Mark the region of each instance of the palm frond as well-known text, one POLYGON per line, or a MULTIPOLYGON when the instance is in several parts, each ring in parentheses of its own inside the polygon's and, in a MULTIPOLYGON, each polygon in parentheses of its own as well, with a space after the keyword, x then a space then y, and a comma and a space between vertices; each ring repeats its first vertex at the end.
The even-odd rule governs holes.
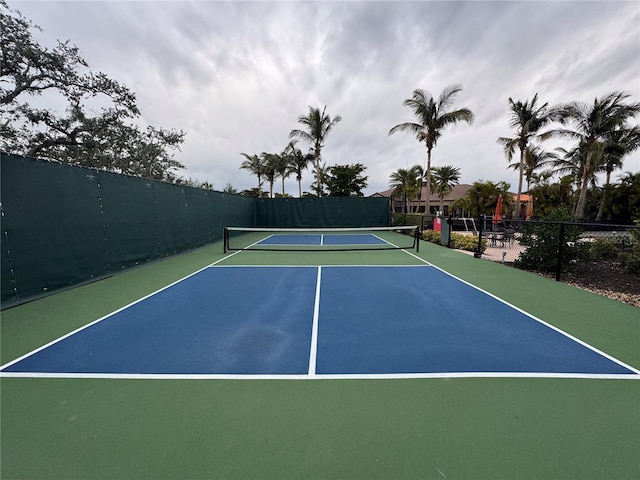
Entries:
POLYGON ((519 142, 519 138, 514 138, 500 137, 497 139, 497 143, 503 146, 504 151, 508 161, 511 161, 515 152, 516 147, 517 147, 519 142))
POLYGON ((388 135, 391 135, 395 133, 400 131, 404 131, 418 135, 423 130, 423 126, 419 124, 415 123, 408 122, 401 124, 397 125, 390 129, 388 135))
POLYGON ((458 93, 462 91, 462 86, 459 84, 452 84, 454 85, 447 86, 441 93, 438 99, 437 108, 439 112, 446 112, 452 106, 455 99, 458 93))

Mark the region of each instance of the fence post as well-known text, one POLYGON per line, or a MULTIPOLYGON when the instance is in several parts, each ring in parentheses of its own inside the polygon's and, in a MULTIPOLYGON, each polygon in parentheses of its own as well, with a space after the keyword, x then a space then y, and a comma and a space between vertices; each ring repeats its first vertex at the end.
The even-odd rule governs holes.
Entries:
POLYGON ((482 216, 481 216, 479 221, 478 234, 478 245, 477 250, 474 254, 475 259, 476 258, 481 258, 482 252, 482 240, 483 226, 484 220, 482 216))
POLYGON ((558 252, 557 258, 556 275, 555 280, 560 281, 561 274, 562 258, 564 245, 565 241, 564 242, 565 232, 565 224, 563 221, 560 225, 558 252))

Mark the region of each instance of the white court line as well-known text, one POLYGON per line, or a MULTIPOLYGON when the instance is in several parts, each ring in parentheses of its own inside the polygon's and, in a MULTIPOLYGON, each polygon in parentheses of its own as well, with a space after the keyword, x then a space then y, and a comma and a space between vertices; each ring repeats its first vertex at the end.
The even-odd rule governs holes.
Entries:
POLYGON ((596 353, 639 375, 640 375, 640 370, 633 367, 587 343, 551 324, 546 322, 530 313, 483 289, 446 271, 439 267, 424 260, 410 252, 403 250, 406 253, 420 260, 443 273, 483 293, 523 314, 549 328, 561 334, 596 353))
POLYGON ((557 373, 518 373, 486 372, 478 373, 474 372, 460 373, 405 374, 377 375, 357 375, 353 376, 347 375, 329 376, 315 373, 315 367, 317 351, 317 325, 319 302, 319 293, 320 271, 318 275, 318 283, 316 291, 316 303, 314 307, 314 324, 316 339, 312 341, 312 350, 315 343, 316 349, 313 353, 314 361, 313 373, 310 360, 309 374, 318 376, 318 378, 330 378, 334 379, 347 378, 456 378, 479 377, 486 378, 495 377, 558 378, 587 378, 610 379, 640 379, 640 371, 591 345, 525 311, 485 290, 470 283, 446 271, 409 251, 402 249, 402 251, 422 262, 424 265, 326 265, 325 268, 338 267, 373 267, 377 268, 392 267, 432 267, 456 280, 461 282, 502 303, 581 345, 631 371, 634 374, 595 374, 557 373))
MULTIPOLYGON (((561 334, 583 346, 629 370, 635 374, 606 375, 590 374, 564 374, 510 373, 506 374, 490 372, 479 374, 473 372, 461 374, 414 374, 419 376, 410 378, 455 378, 460 375, 475 377, 479 376, 488 377, 493 376, 502 377, 506 376, 511 377, 535 377, 540 376, 546 378, 639 378, 640 371, 591 345, 523 310, 485 290, 470 283, 440 268, 417 255, 405 249, 399 249, 425 265, 396 265, 401 267, 422 266, 430 266, 455 279, 481 292, 561 334)), ((356 378, 400 378, 396 376, 391 377, 359 376, 356 378)), ((386 267, 381 265, 342 265, 346 267, 357 266, 386 267)), ((333 377, 334 378, 349 378, 344 376, 333 377)), ((396 247, 398 246, 388 241, 392 246, 396 247)), ((326 267, 338 266, 336 265, 326 265, 326 267)), ((328 378, 325 375, 321 378, 328 378)))
MULTIPOLYGON (((0 370, 11 366, 30 356, 35 354, 71 336, 96 324, 126 309, 151 297, 187 279, 207 269, 216 265, 224 260, 236 255, 240 251, 237 251, 222 258, 213 263, 206 266, 164 287, 134 301, 98 319, 72 331, 50 342, 27 353, 5 364, 0 366, 0 370)), ((0 375, 4 376, 6 374, 0 371, 0 375)))
MULTIPOLYGON (((404 249, 399 249, 403 252, 413 257, 423 263, 427 265, 432 266, 433 264, 411 252, 410 252, 406 249, 402 248, 404 249)), ((391 242, 387 242, 391 245, 397 248, 401 248, 391 242)))
POLYGON ((265 241, 275 236, 274 234, 271 234, 255 242, 247 247, 245 248, 250 248, 255 245, 265 241))
MULTIPOLYGON (((398 246, 375 234, 369 234, 372 236, 380 240, 384 243, 388 245, 390 245, 396 248, 400 248, 398 246)), ((402 250, 404 250, 403 248, 402 250)))
POLYGON ((322 266, 317 266, 317 279, 315 296, 312 329, 311 343, 308 373, 310 375, 315 375, 316 371, 317 348, 318 336, 318 325, 320 302, 321 275, 322 271, 322 266))
POLYGON ((528 378, 551 379, 585 379, 608 380, 640 380, 640 375, 634 374, 599 374, 565 373, 513 372, 454 372, 420 373, 372 374, 257 374, 150 374, 80 373, 17 372, 0 372, 0 377, 17 378, 53 378, 76 379, 105 379, 128 380, 361 380, 371 379, 376 380, 399 379, 453 379, 476 378, 528 378))
MULTIPOLYGON (((573 336, 494 295, 438 267, 410 252, 403 249, 401 250, 420 261, 425 265, 327 265, 327 267, 416 267, 430 266, 459 281, 487 295, 593 351, 635 373, 632 374, 592 374, 570 373, 508 372, 456 372, 389 374, 315 374, 315 366, 317 354, 317 318, 319 314, 319 288, 321 267, 318 265, 318 277, 316 289, 316 301, 314 307, 314 325, 312 329, 312 338, 314 329, 316 338, 312 342, 310 356, 309 373, 297 375, 277 375, 271 374, 257 375, 221 374, 123 374, 77 373, 19 372, 0 372, 0 377, 27 378, 72 378, 113 379, 136 379, 203 380, 208 379, 229 380, 294 380, 325 379, 329 380, 342 379, 404 379, 437 378, 539 378, 640 380, 640 371, 609 355, 573 336)), ((0 367, 4 369, 54 344, 107 318, 211 267, 238 267, 234 265, 217 265, 221 262, 241 252, 236 251, 142 298, 135 301, 22 356, 0 367)), ((274 267, 266 264, 259 267, 274 267)), ((257 267, 252 264, 245 267, 257 267)))

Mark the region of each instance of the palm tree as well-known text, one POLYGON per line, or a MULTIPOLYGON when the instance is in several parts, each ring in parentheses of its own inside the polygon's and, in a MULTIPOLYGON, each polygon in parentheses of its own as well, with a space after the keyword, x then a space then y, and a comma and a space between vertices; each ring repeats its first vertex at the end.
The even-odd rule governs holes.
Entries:
POLYGON ((555 158, 550 163, 552 166, 552 173, 557 174, 570 176, 574 184, 579 187, 579 183, 582 173, 582 169, 584 165, 583 159, 585 155, 583 149, 578 146, 569 150, 563 147, 559 147, 554 150, 556 151, 555 158))
POLYGON ((440 199, 440 211, 444 213, 444 197, 450 193, 455 185, 459 185, 460 169, 450 165, 445 165, 445 166, 433 168, 433 175, 435 190, 440 199))
POLYGON ((258 180, 258 194, 259 198, 262 198, 262 186, 263 184, 262 177, 264 173, 264 163, 262 159, 256 155, 249 155, 245 153, 240 153, 247 159, 241 164, 240 169, 245 169, 249 171, 253 174, 257 176, 258 180))
POLYGON ((329 175, 329 171, 330 167, 327 167, 326 162, 321 165, 316 167, 315 172, 315 179, 311 186, 311 190, 315 192, 317 197, 325 196, 324 185, 325 185, 329 175))
POLYGON ((279 155, 270 153, 263 152, 260 156, 263 162, 264 167, 263 171, 263 175, 268 182, 270 186, 269 193, 269 198, 273 198, 273 189, 276 177, 277 177, 277 170, 279 159, 279 155))
POLYGON ((318 192, 322 191, 323 184, 319 179, 321 175, 321 151, 328 133, 332 130, 335 125, 341 121, 341 117, 338 115, 333 118, 326 114, 326 105, 321 113, 318 108, 309 107, 309 111, 308 115, 299 117, 297 122, 304 126, 306 130, 293 129, 290 133, 289 138, 299 138, 308 142, 312 145, 311 149, 313 153, 314 176, 316 177, 316 184, 318 188, 318 192))
MULTIPOLYGON (((584 148, 579 145, 570 149, 559 147, 554 150, 558 152, 555 159, 551 161, 552 168, 551 170, 552 174, 557 174, 570 180, 570 185, 575 186, 576 192, 580 187, 580 180, 582 176, 582 172, 585 165, 584 159, 586 155, 584 148)), ((593 187, 595 186, 597 179, 594 171, 590 173, 590 181, 593 187)), ((577 197, 573 194, 573 200, 570 211, 575 212, 577 201, 577 197)))
POLYGON ((285 186, 284 182, 286 178, 290 176, 291 172, 289 160, 289 156, 286 150, 281 154, 273 154, 274 158, 275 165, 274 165, 276 176, 282 178, 282 195, 285 196, 285 186))
POLYGON ((536 211, 538 216, 545 216, 558 208, 567 206, 567 211, 570 206, 573 192, 573 175, 564 175, 554 184, 549 183, 550 176, 539 182, 531 189, 530 194, 534 196, 536 204, 536 211))
POLYGON ((402 196, 403 199, 404 213, 407 213, 407 200, 415 196, 418 189, 418 183, 422 176, 422 169, 418 164, 408 169, 399 169, 391 174, 389 187, 393 189, 393 196, 402 196))
POLYGON ((545 125, 558 118, 557 109, 553 108, 548 108, 548 102, 538 107, 537 103, 538 97, 536 92, 530 103, 526 100, 524 103, 520 101, 514 102, 512 98, 509 98, 510 116, 509 126, 517 130, 515 138, 499 137, 497 142, 503 146, 505 154, 511 162, 517 146, 520 152, 520 159, 518 164, 519 174, 518 188, 515 207, 513 211, 513 218, 519 218, 521 206, 521 198, 526 156, 530 141, 538 136, 538 131, 545 125))
POLYGON ((640 148, 640 126, 636 125, 630 128, 626 129, 619 128, 609 133, 603 152, 603 159, 601 168, 605 173, 605 183, 603 189, 603 193, 598 212, 595 220, 599 222, 603 219, 605 211, 610 204, 611 194, 610 178, 612 173, 615 169, 622 168, 623 164, 622 160, 625 155, 640 148))
MULTIPOLYGON (((557 156, 555 153, 547 151, 538 146, 530 145, 525 149, 523 173, 526 184, 526 191, 529 191, 532 182, 535 176, 536 170, 552 165, 555 160, 557 160, 557 156)), ((520 167, 520 162, 519 161, 509 164, 508 168, 519 171, 520 167)))
POLYGON ((626 122, 637 115, 640 111, 640 102, 628 104, 624 102, 630 95, 623 92, 614 92, 600 98, 595 98, 593 104, 574 102, 564 105, 560 112, 562 125, 569 125, 569 128, 562 128, 547 132, 546 136, 553 136, 577 140, 580 151, 585 154, 579 156, 583 163, 580 180, 580 190, 574 213, 574 217, 578 220, 584 219, 588 186, 595 173, 600 169, 607 140, 614 130, 629 128, 626 122))
POLYGON ((417 199, 418 204, 414 209, 414 213, 419 213, 419 207, 422 190, 422 185, 421 183, 424 177, 424 171, 421 165, 415 165, 409 169, 409 173, 411 181, 409 188, 407 192, 407 198, 410 200, 417 199))
POLYGON ((290 141, 285 150, 288 160, 290 172, 291 173, 295 174, 299 189, 299 197, 302 197, 302 189, 301 185, 302 173, 308 166, 309 162, 314 158, 312 154, 303 154, 300 149, 296 148, 296 140, 290 141))
MULTIPOLYGON (((411 108, 417 121, 399 124, 390 129, 389 135, 399 131, 406 131, 415 135, 419 142, 425 141, 427 151, 427 156, 425 169, 427 190, 425 211, 429 213, 431 174, 431 153, 446 126, 456 124, 462 121, 472 124, 474 117, 473 113, 467 108, 462 108, 455 110, 450 110, 457 94, 463 89, 460 85, 452 85, 445 88, 441 93, 437 101, 433 98, 431 94, 420 89, 414 89, 412 97, 404 101, 403 105, 411 108)), ((424 184, 424 178, 421 178, 420 186, 424 184)), ((418 211, 420 207, 420 200, 418 200, 418 211)))
POLYGON ((497 198, 503 194, 504 208, 511 208, 511 200, 508 191, 510 187, 508 183, 503 181, 496 183, 489 181, 486 182, 476 181, 464 196, 454 202, 453 208, 459 208, 467 212, 470 217, 477 217, 488 214, 493 214, 495 210, 497 198))
POLYGON ((640 172, 625 172, 618 177, 619 181, 613 188, 611 203, 612 217, 615 222, 628 224, 633 223, 640 225, 640 172))

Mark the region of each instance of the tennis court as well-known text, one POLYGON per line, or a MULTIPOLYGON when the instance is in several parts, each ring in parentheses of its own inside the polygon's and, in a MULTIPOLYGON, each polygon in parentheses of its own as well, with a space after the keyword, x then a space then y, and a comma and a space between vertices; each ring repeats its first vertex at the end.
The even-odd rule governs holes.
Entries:
POLYGON ((415 238, 393 230, 302 232, 245 229, 219 243, 101 281, 3 311, 2 360, 2 478, 635 478, 640 476, 640 381, 640 326, 637 309, 549 280, 429 244, 415 244, 415 238))

